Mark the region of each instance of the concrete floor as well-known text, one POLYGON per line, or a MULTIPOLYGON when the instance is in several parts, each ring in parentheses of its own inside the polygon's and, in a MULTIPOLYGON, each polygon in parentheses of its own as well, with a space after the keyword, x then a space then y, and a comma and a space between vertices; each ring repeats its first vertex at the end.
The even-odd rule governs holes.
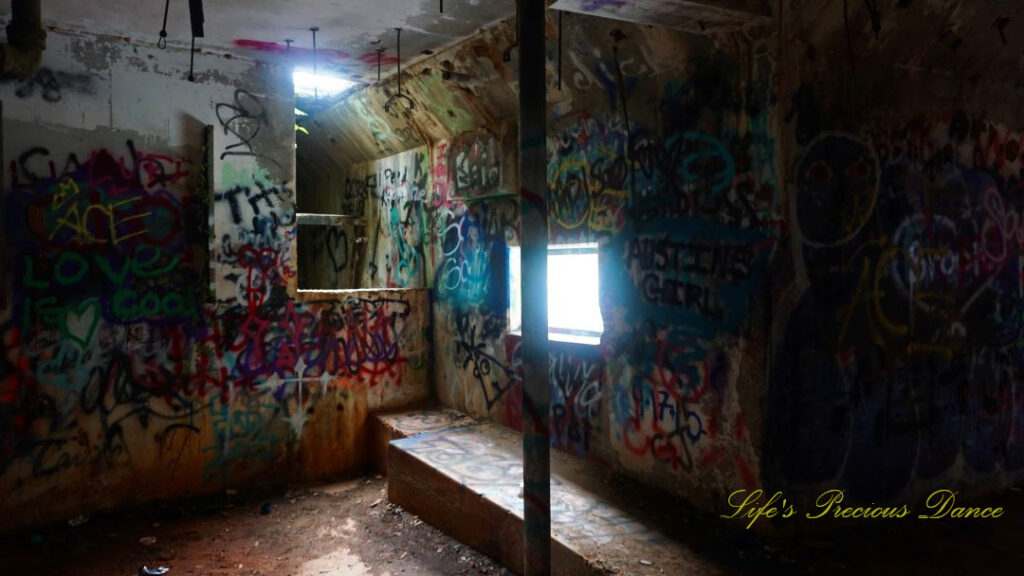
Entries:
MULTIPOLYGON (((169 575, 235 576, 246 575, 299 576, 509 574, 488 558, 452 540, 401 508, 389 504, 385 497, 385 478, 367 477, 329 485, 317 485, 267 493, 242 493, 96 515, 75 526, 66 524, 0 537, 0 575, 132 576, 144 565, 170 567, 169 575)), ((722 529, 721 524, 688 516, 680 523, 683 545, 717 559, 698 574, 843 574, 1024 575, 1024 498, 1019 492, 1008 492, 990 502, 1007 508, 1003 518, 993 521, 906 521, 863 524, 842 532, 799 536, 790 541, 767 543, 748 531, 722 529)), ((616 572, 625 575, 670 574, 658 565, 660 558, 643 559, 653 565, 641 564, 638 557, 635 570, 616 572)))

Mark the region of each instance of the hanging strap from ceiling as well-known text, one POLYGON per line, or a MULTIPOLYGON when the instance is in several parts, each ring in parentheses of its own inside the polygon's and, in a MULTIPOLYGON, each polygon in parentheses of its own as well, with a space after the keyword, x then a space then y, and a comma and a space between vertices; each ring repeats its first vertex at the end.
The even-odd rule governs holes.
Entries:
POLYGON ((159 33, 160 37, 157 43, 158 48, 162 49, 166 47, 167 41, 167 22, 169 7, 170 0, 166 0, 164 13, 162 27, 159 33))

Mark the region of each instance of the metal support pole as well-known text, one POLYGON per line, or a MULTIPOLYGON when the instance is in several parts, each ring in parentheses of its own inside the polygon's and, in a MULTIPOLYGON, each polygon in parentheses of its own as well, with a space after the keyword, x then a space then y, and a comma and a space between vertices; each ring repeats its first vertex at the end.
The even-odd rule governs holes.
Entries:
POLYGON ((315 26, 310 28, 312 35, 313 59, 314 91, 314 101, 318 101, 318 81, 317 76, 318 72, 317 67, 318 64, 317 59, 317 48, 316 35, 319 29, 319 28, 315 26))
POLYGON ((517 32, 519 56, 520 146, 519 162, 521 227, 520 232, 522 264, 522 303, 523 429, 522 434, 524 457, 524 576, 548 576, 551 571, 550 544, 550 453, 549 414, 550 395, 548 375, 547 245, 546 117, 545 52, 545 0, 517 0, 517 32))

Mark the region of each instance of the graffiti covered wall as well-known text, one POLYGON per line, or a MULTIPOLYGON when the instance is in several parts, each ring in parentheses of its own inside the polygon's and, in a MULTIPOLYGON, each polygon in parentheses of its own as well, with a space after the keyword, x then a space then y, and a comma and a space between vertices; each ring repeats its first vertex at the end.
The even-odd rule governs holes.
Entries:
POLYGON ((785 295, 790 306, 773 374, 772 408, 788 416, 774 421, 779 444, 778 472, 795 484, 839 483, 864 500, 893 498, 917 483, 943 483, 959 476, 1019 471, 1024 460, 1018 375, 1022 304, 1019 167, 1013 145, 1021 136, 1003 126, 958 111, 908 126, 865 127, 862 135, 825 131, 804 146, 794 174, 793 231, 800 244, 797 265, 806 271, 806 282, 785 295))
POLYGON ((48 80, 41 99, 33 80, 0 84, 4 106, 5 305, 0 333, 0 529, 63 518, 124 502, 216 491, 228 486, 321 477, 353 469, 364 461, 363 426, 368 411, 416 402, 428 396, 428 296, 425 291, 365 291, 342 294, 296 292, 293 105, 287 72, 258 63, 203 54, 196 62, 198 82, 187 82, 188 54, 90 36, 50 32, 43 70, 59 84, 59 105, 48 80), (203 138, 203 125, 212 125, 212 143, 203 138))
MULTIPOLYGON (((824 15, 790 15, 775 42, 710 34, 704 37, 579 17, 569 19, 562 69, 550 54, 549 233, 554 243, 598 242, 603 336, 599 347, 553 342, 549 354, 552 443, 717 509, 735 488, 777 487, 809 493, 838 485, 865 502, 893 501, 943 486, 988 489, 1020 480, 1019 353, 1022 296, 1020 115, 981 82, 965 88, 979 48, 958 49, 954 34, 920 52, 944 73, 895 80, 883 63, 898 62, 900 71, 929 67, 891 53, 899 43, 876 41, 899 26, 872 33, 864 9, 852 10, 851 42, 867 52, 846 58, 841 12, 824 8, 824 15), (911 102, 916 82, 943 96, 911 102)), ((519 245, 514 68, 501 56, 514 37, 506 22, 411 68, 407 90, 422 105, 412 117, 393 119, 381 109, 383 87, 363 91, 331 113, 331 122, 357 127, 359 137, 343 143, 344 157, 363 160, 331 183, 341 203, 330 211, 366 216, 366 255, 360 263, 344 259, 340 235, 321 238, 329 265, 381 288, 344 295, 297 291, 293 114, 286 73, 247 61, 201 54, 197 84, 186 84, 186 55, 68 33, 52 33, 43 68, 29 81, 0 83, 4 102, 4 201, 5 290, 0 368, 0 527, 63 517, 136 498, 178 496, 232 485, 338 473, 363 461, 359 430, 367 412, 424 399, 429 375, 441 402, 514 428, 522 425, 519 338, 509 330, 507 248, 519 245), (213 126, 213 144, 205 151, 202 126, 213 126)), ((935 3, 915 4, 896 17, 946 29, 935 3)))
POLYGON ((549 147, 549 182, 552 187, 552 236, 562 241, 596 241, 600 243, 602 312, 606 326, 601 348, 608 374, 605 423, 611 460, 658 483, 684 490, 691 499, 717 506, 724 492, 758 486, 758 455, 746 420, 758 421, 759 376, 764 373, 766 309, 762 296, 777 243, 781 211, 775 171, 774 114, 765 62, 746 62, 740 55, 691 49, 685 65, 664 79, 625 79, 608 93, 607 113, 575 115, 556 121, 549 147), (658 102, 657 116, 641 107, 629 114, 632 100, 658 102), (743 69, 760 71, 744 76, 743 69))
POLYGON ((363 285, 368 287, 379 286, 407 288, 423 288, 427 286, 426 243, 428 222, 427 215, 428 173, 427 152, 425 148, 419 148, 378 161, 348 180, 357 179, 366 185, 362 190, 348 190, 343 202, 358 207, 363 204, 367 222, 367 260, 365 268, 361 273, 363 285))
MULTIPOLYGON (((1021 457, 1018 379, 1021 288, 1020 235, 1021 118, 1013 96, 993 98, 994 79, 972 69, 981 60, 1012 76, 1016 63, 996 35, 989 44, 966 42, 958 34, 914 52, 898 30, 941 29, 951 20, 971 29, 991 28, 984 9, 961 3, 956 11, 915 4, 887 13, 887 25, 876 33, 863 6, 849 12, 853 54, 848 51, 842 11, 821 3, 787 3, 780 38, 774 27, 740 39, 725 34, 696 36, 573 16, 567 23, 562 72, 549 53, 549 231, 552 243, 598 242, 604 334, 599 347, 551 343, 552 444, 607 463, 710 508, 723 509, 726 494, 740 488, 779 488, 795 495, 839 486, 863 502, 907 500, 938 487, 980 492, 1019 481, 1021 457), (615 44, 614 28, 630 41, 615 44)), ((499 58, 510 29, 503 24, 412 68, 410 93, 421 101, 441 101, 445 90, 466 102, 471 128, 430 111, 403 120, 435 138, 426 153, 425 275, 435 297, 434 375, 441 402, 512 427, 521 426, 518 336, 509 333, 506 249, 519 243, 515 171, 517 143, 502 136, 515 116, 514 71, 499 58)), ((360 94, 347 106, 386 119, 372 95, 360 94)), ((351 189, 375 189, 357 176, 351 189)), ((337 122, 354 120, 339 108, 337 122)))
MULTIPOLYGON (((550 188, 549 218, 551 243, 598 242, 601 264, 600 295, 606 330, 600 346, 553 342, 550 348, 551 443, 575 454, 598 459, 659 486, 684 493, 709 505, 730 486, 753 487, 759 484, 759 410, 767 361, 767 299, 764 291, 782 220, 773 132, 775 112, 763 62, 748 60, 678 34, 626 27, 638 39, 615 54, 604 40, 619 24, 593 19, 572 19, 566 41, 579 48, 566 55, 563 90, 553 96, 545 170, 550 188), (622 71, 621 84, 615 71, 616 56, 622 71)), ((344 203, 365 209, 370 230, 367 275, 376 274, 377 286, 399 286, 414 279, 430 287, 434 298, 434 381, 440 402, 516 429, 522 425, 519 336, 509 331, 509 247, 519 246, 518 149, 514 113, 496 93, 512 85, 493 82, 470 91, 455 87, 462 80, 497 73, 506 83, 516 76, 497 59, 479 61, 477 55, 493 53, 508 25, 502 25, 411 69, 410 94, 423 100, 474 103, 433 120, 430 109, 402 121, 423 124, 417 131, 443 136, 430 145, 355 166, 346 176, 344 203), (455 120, 464 116, 497 118, 463 125, 455 120), (445 71, 457 82, 443 82, 445 71)), ((346 108, 389 117, 376 106, 372 87, 330 113, 350 122, 346 108)))
MULTIPOLYGON (((785 85, 786 120, 779 133, 787 143, 789 249, 776 267, 771 380, 767 411, 766 476, 771 485, 813 493, 823 487, 846 489, 849 497, 864 502, 903 502, 943 488, 971 495, 1021 483, 1024 462, 1021 335, 1024 288, 1021 255, 1021 179, 1019 90, 1002 83, 1015 75, 1019 39, 963 42, 990 27, 991 5, 950 2, 950 7, 918 6, 888 14, 886 32, 855 34, 852 45, 872 48, 846 57, 833 56, 814 62, 797 50, 790 59, 795 73, 785 85), (960 32, 942 43, 890 45, 895 30, 905 39, 940 23, 960 32), (835 83, 826 67, 845 69, 872 89, 852 93, 835 83), (904 69, 913 46, 920 68, 904 69)), ((854 27, 867 15, 854 13, 854 27)))

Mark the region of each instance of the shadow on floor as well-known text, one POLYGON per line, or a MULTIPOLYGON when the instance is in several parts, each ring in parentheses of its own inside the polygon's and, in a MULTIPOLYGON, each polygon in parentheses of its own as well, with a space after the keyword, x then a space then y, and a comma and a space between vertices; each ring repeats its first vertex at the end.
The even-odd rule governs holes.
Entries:
MULTIPOLYGON (((509 574, 490 559, 461 545, 385 499, 385 479, 368 476, 336 484, 307 486, 269 492, 232 494, 98 514, 88 519, 0 537, 0 574, 39 576, 132 576, 143 566, 171 568, 167 575, 237 576, 246 575, 296 576, 509 574)), ((651 511, 648 489, 611 476, 593 481, 616 483, 615 492, 651 513, 645 518, 706 562, 695 574, 891 574, 930 573, 935 575, 1024 574, 1024 546, 1018 544, 1024 534, 1024 496, 1015 491, 973 505, 1003 506, 1007 513, 998 520, 920 520, 913 518, 861 524, 827 534, 804 533, 786 540, 766 540, 731 523, 695 511, 683 503, 667 499, 651 511)), ((622 574, 665 574, 657 558, 635 558, 635 571, 618 571, 622 574)))

